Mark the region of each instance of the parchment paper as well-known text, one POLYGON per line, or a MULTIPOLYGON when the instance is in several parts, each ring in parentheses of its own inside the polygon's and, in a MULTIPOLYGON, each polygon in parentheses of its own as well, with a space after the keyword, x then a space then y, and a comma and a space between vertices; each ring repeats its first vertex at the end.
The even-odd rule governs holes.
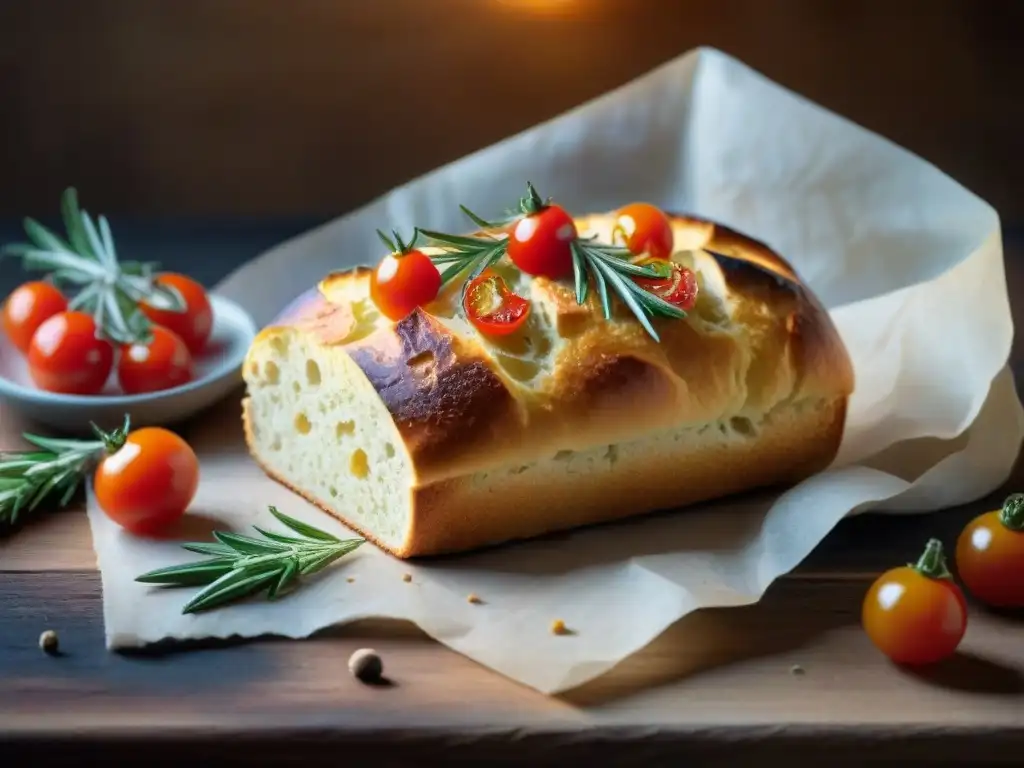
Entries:
MULTIPOLYGON (((376 227, 463 228, 457 204, 466 202, 485 215, 499 212, 519 195, 527 178, 577 212, 605 211, 636 198, 710 217, 764 240, 789 258, 830 309, 853 358, 857 380, 841 452, 831 469, 780 495, 758 494, 425 565, 399 563, 368 544, 279 603, 252 602, 188 618, 178 612, 194 590, 157 590, 133 582, 138 573, 191 558, 173 541, 144 541, 123 533, 90 504, 89 515, 103 580, 107 643, 112 649, 171 638, 282 635, 301 638, 325 626, 366 617, 407 618, 441 642, 489 667, 546 693, 565 690, 600 675, 692 609, 756 602, 774 579, 796 566, 845 515, 867 511, 923 512, 976 499, 999 486, 1008 476, 1024 434, 1024 415, 1006 365, 1013 331, 1004 276, 998 217, 988 205, 922 160, 781 88, 718 51, 701 48, 577 110, 416 180, 350 215, 281 246, 239 270, 219 287, 266 324, 328 271, 377 257, 376 227), (549 624, 562 618, 575 635, 553 636, 549 624), (479 594, 485 604, 469 605, 467 594, 479 594)), ((207 540, 210 525, 244 531, 252 524, 277 526, 265 511, 268 504, 341 534, 341 525, 264 476, 243 451, 237 400, 230 401, 189 438, 202 458, 202 482, 192 513, 177 538, 207 540)))

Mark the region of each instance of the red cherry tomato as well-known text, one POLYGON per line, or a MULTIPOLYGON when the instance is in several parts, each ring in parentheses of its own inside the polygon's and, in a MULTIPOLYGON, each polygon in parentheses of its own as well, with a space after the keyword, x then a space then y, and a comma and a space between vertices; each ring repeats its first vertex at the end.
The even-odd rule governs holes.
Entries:
POLYGON ((157 276, 156 283, 177 289, 184 299, 186 307, 183 312, 174 312, 155 308, 144 303, 140 304, 140 309, 154 324, 162 326, 172 331, 180 337, 193 355, 199 354, 207 343, 213 327, 213 315, 208 296, 203 286, 191 278, 177 273, 165 273, 157 276))
POLYGON ((573 269, 571 244, 577 237, 577 230, 573 219, 562 207, 555 205, 545 205, 519 219, 511 228, 507 248, 508 257, 522 272, 536 276, 542 276, 555 280, 569 275, 573 269))
POLYGON ((1024 607, 1024 494, 1014 494, 1007 499, 1002 509, 984 513, 968 523, 958 539, 956 554, 957 571, 966 589, 979 600, 993 607, 1024 607))
POLYGON ((696 303, 698 292, 698 285, 695 274, 689 269, 668 260, 648 257, 641 260, 639 264, 647 266, 653 266, 666 276, 662 278, 651 279, 645 278, 634 278, 636 283, 668 302, 685 310, 691 310, 696 303))
POLYGON ((530 302, 510 290, 503 278, 490 270, 487 270, 467 284, 463 303, 466 314, 471 323, 484 335, 501 336, 508 335, 519 329, 528 319, 530 308, 530 302))
POLYGON ((402 320, 418 307, 426 305, 436 298, 441 287, 441 277, 437 268, 427 255, 417 249, 403 249, 386 256, 370 275, 370 296, 382 313, 393 321, 402 320))
POLYGON ((194 497, 199 481, 199 462, 190 446, 179 436, 163 428, 149 427, 130 432, 122 446, 101 460, 94 475, 94 490, 98 504, 109 518, 130 532, 142 535, 156 533, 182 516, 194 497))
POLYGON ((117 369, 119 382, 123 391, 128 394, 134 394, 164 390, 189 382, 193 377, 193 360, 188 348, 177 334, 161 326, 152 326, 152 341, 148 344, 138 343, 122 347, 117 369))
POLYGON ((97 336, 97 327, 91 315, 82 312, 66 311, 52 316, 42 323, 33 335, 28 352, 28 363, 31 377, 39 388, 53 392, 83 395, 95 394, 101 391, 108 378, 113 365, 114 349, 109 342, 97 336))
POLYGON ((2 318, 4 331, 15 347, 23 353, 27 353, 34 333, 43 322, 54 315, 67 310, 68 302, 59 289, 49 283, 41 281, 32 281, 24 284, 13 291, 4 304, 2 318))
POLYGON ((657 207, 647 203, 632 203, 622 208, 617 212, 615 225, 613 231, 613 237, 622 241, 631 252, 637 255, 646 255, 659 259, 668 259, 673 252, 674 238, 671 223, 667 215, 657 207))
POLYGON ((937 662, 952 655, 958 647, 965 633, 967 624, 967 606, 963 593, 949 575, 941 543, 933 538, 916 565, 894 568, 881 575, 868 590, 862 606, 862 624, 873 644, 894 662, 906 665, 924 665, 937 662))

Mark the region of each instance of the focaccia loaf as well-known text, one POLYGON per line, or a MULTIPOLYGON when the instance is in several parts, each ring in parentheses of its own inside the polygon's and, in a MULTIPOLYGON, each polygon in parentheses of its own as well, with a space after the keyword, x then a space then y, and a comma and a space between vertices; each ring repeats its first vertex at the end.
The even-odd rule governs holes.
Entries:
MULTIPOLYGON (((793 483, 824 468, 836 456, 854 378, 849 357, 826 311, 782 258, 760 243, 709 221, 674 216, 675 260, 695 270, 700 290, 697 305, 685 319, 655 319, 660 344, 622 307, 606 321, 594 296, 578 306, 571 284, 530 277, 501 266, 512 288, 533 301, 526 331, 506 338, 483 337, 458 312, 459 285, 447 287, 433 304, 394 324, 378 313, 368 295, 368 268, 333 274, 321 281, 318 301, 286 324, 261 331, 245 362, 244 428, 252 455, 268 473, 399 558, 453 552, 688 504, 766 485, 793 483)), ((611 215, 577 219, 579 233, 610 238, 611 215)))

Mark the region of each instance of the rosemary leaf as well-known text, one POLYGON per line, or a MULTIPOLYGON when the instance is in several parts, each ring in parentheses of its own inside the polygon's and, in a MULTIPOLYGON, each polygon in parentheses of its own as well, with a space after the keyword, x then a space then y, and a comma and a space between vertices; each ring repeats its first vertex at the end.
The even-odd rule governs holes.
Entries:
POLYGON ((181 544, 183 549, 199 554, 211 555, 218 557, 230 557, 234 555, 235 551, 229 546, 216 542, 193 542, 181 544))
POLYGON ((289 516, 279 511, 275 506, 271 505, 268 509, 273 516, 280 522, 294 532, 302 536, 312 539, 325 542, 340 543, 341 541, 336 537, 311 525, 305 523, 289 516))
POLYGON ((62 199, 61 206, 62 216, 69 241, 74 252, 86 257, 95 259, 95 255, 91 251, 88 237, 85 232, 82 220, 82 215, 78 203, 77 192, 73 187, 65 190, 62 199))
POLYGON ((26 218, 24 221, 24 227, 27 235, 32 243, 38 250, 63 252, 72 253, 71 249, 65 241, 47 228, 32 218, 26 218))
POLYGON ((232 557, 221 557, 192 564, 187 567, 173 566, 152 571, 136 579, 138 582, 153 584, 164 584, 176 586, 200 586, 207 585, 224 575, 236 569, 236 560, 232 557))
POLYGON ((270 586, 267 593, 268 599, 273 600, 281 594, 296 580, 299 575, 299 568, 295 560, 289 560, 282 569, 278 577, 270 586))
POLYGON ((574 276, 576 301, 579 305, 583 305, 586 301, 589 287, 588 277, 588 273, 585 261, 586 257, 581 251, 579 244, 575 241, 571 243, 572 264, 574 276))
POLYGON ((220 542, 238 553, 256 555, 290 551, 288 546, 269 541, 265 542, 249 537, 227 532, 214 532, 214 537, 220 542))
POLYGON ((238 567, 222 576, 209 585, 184 606, 182 612, 186 614, 211 609, 232 601, 250 596, 269 586, 271 582, 279 577, 282 566, 278 564, 270 564, 256 570, 238 567))

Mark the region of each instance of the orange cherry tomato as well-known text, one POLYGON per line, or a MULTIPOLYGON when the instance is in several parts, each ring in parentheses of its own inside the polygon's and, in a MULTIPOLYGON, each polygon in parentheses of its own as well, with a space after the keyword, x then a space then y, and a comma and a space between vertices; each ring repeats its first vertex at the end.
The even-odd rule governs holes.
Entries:
POLYGON ((520 200, 520 207, 524 215, 510 227, 507 248, 507 253, 511 261, 524 273, 559 280, 573 271, 572 246, 578 235, 574 220, 564 208, 544 201, 528 182, 528 195, 520 200))
POLYGON ((414 309, 428 304, 436 298, 441 288, 441 275, 431 259, 421 251, 407 246, 399 240, 398 247, 394 252, 385 257, 371 274, 369 288, 371 298, 384 315, 396 322, 408 316, 414 309))
POLYGON ((152 339, 148 345, 140 343, 122 346, 117 369, 119 382, 123 391, 128 394, 134 394, 164 390, 189 382, 193 377, 193 360, 188 348, 177 334, 161 326, 152 326, 152 339))
POLYGON ((626 248, 636 255, 646 255, 659 259, 668 259, 673 252, 674 238, 670 220, 664 212, 651 204, 639 202, 628 205, 617 211, 613 237, 623 242, 626 248))
POLYGON ((191 447, 179 436, 163 428, 147 427, 129 433, 122 445, 101 460, 94 474, 94 491, 99 506, 111 520, 130 532, 141 535, 156 533, 181 517, 193 499, 199 483, 199 467, 197 458, 191 447))
POLYGON ((999 608, 1024 607, 1024 494, 1014 494, 1005 501, 1002 509, 984 513, 968 523, 958 539, 956 554, 957 571, 967 590, 983 603, 999 608))
POLYGON ((892 569, 881 575, 868 590, 862 606, 862 625, 873 644, 894 662, 905 665, 924 665, 934 663, 951 656, 957 649, 966 631, 967 621, 967 605, 963 593, 953 580, 947 568, 941 542, 931 539, 917 564, 892 569))
POLYGON ((66 394, 87 395, 100 393, 107 380, 113 366, 114 348, 107 340, 98 337, 96 323, 91 315, 76 311, 67 311, 51 316, 40 325, 33 336, 28 351, 28 364, 30 375, 38 387, 44 390, 66 394))
POLYGON ((178 273, 164 273, 156 276, 156 283, 179 290, 187 308, 182 312, 175 312, 154 308, 144 303, 140 304, 140 309, 154 324, 162 326, 172 331, 180 337, 193 355, 199 354, 207 343, 213 327, 213 314, 207 293, 201 284, 189 277, 178 273))
POLYGON ((68 302, 60 290, 50 283, 39 281, 31 281, 20 286, 12 292, 4 304, 2 318, 4 331, 15 347, 23 353, 27 353, 34 333, 43 322, 54 315, 67 310, 68 302))
POLYGON ((530 307, 529 301, 511 291, 502 277, 490 270, 485 270, 482 274, 470 281, 467 285, 463 301, 463 305, 468 319, 484 335, 500 336, 508 335, 519 329, 526 321, 529 315, 530 307))
POLYGON ((663 259, 648 257, 637 262, 642 265, 655 267, 666 277, 651 279, 638 277, 634 279, 637 284, 666 301, 685 310, 691 310, 696 303, 698 292, 698 285, 695 274, 689 269, 673 262, 663 259))

